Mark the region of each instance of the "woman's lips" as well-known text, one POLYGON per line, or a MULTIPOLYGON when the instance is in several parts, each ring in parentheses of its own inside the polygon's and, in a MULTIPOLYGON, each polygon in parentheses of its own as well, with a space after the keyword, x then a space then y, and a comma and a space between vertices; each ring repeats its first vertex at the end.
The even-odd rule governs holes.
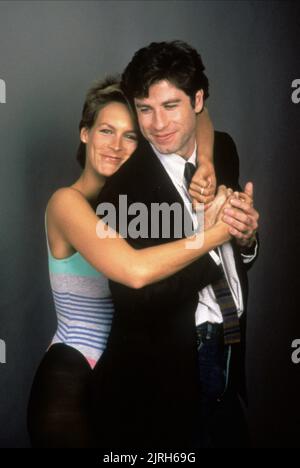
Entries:
POLYGON ((123 158, 107 155, 102 155, 102 157, 105 161, 116 164, 120 162, 122 159, 123 158))

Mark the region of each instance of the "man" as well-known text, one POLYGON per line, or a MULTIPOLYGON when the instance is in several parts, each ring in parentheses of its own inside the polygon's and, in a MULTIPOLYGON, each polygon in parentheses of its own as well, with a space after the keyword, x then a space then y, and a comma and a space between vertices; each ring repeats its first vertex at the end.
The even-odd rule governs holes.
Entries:
MULTIPOLYGON (((224 219, 231 227, 233 241, 210 253, 172 277, 140 290, 134 290, 110 281, 116 312, 108 347, 113 370, 113 362, 120 361, 117 376, 112 371, 111 380, 116 379, 113 389, 115 406, 110 408, 112 424, 99 433, 105 438, 105 429, 109 432, 108 441, 115 435, 115 446, 143 448, 194 448, 245 444, 244 437, 238 440, 243 420, 240 416, 240 408, 237 393, 244 394, 243 364, 245 336, 245 314, 247 295, 246 271, 253 261, 257 250, 255 236, 258 214, 253 207, 253 188, 250 182, 244 192, 234 196, 224 219), (226 440, 228 429, 226 425, 228 407, 231 412, 228 419, 235 417, 237 431, 232 436, 235 440, 226 440)), ((120 213, 119 195, 127 195, 129 205, 140 201, 151 210, 151 203, 179 203, 197 226, 197 218, 191 208, 188 188, 196 161, 196 116, 203 108, 204 101, 208 96, 208 81, 198 52, 180 40, 168 43, 153 43, 137 52, 123 73, 121 86, 135 108, 143 140, 134 156, 109 180, 101 193, 99 202, 111 202, 120 213)), ((239 162, 234 143, 228 135, 216 132, 214 156, 217 182, 238 191, 239 162)), ((169 242, 175 238, 173 226, 167 240, 159 229, 159 237, 129 237, 128 242, 137 248, 169 242)), ((99 368, 99 391, 101 386, 101 362, 99 368)), ((98 403, 106 395, 100 391, 98 403)), ((149 234, 152 227, 149 215, 149 234)))

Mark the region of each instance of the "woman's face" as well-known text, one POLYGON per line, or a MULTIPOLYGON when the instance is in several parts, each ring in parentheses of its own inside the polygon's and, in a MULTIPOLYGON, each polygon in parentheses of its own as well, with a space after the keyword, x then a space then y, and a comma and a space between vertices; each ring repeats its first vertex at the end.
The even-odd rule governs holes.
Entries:
POLYGON ((128 160, 131 155, 137 147, 137 135, 132 117, 126 105, 117 102, 113 102, 108 104, 102 109, 99 112, 95 123, 91 129, 82 128, 80 136, 82 142, 86 143, 86 167, 91 167, 99 174, 108 177, 117 171, 124 162, 128 160))

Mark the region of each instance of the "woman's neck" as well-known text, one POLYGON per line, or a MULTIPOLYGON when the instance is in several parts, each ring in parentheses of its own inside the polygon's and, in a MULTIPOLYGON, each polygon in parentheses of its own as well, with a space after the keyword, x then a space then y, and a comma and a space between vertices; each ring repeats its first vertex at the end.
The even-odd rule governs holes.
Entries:
POLYGON ((72 186, 74 188, 80 191, 83 195, 93 206, 97 199, 97 198, 105 183, 106 179, 105 177, 101 175, 91 171, 84 169, 84 170, 79 178, 72 186))

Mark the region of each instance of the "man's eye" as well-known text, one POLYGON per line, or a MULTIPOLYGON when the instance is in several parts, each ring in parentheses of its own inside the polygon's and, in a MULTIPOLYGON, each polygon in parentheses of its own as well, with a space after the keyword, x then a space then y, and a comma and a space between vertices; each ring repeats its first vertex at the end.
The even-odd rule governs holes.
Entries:
POLYGON ((150 109, 145 107, 146 108, 143 107, 139 109, 141 113, 146 113, 150 111, 150 109))
POLYGON ((177 104, 168 104, 164 107, 167 109, 173 109, 177 107, 177 104))

